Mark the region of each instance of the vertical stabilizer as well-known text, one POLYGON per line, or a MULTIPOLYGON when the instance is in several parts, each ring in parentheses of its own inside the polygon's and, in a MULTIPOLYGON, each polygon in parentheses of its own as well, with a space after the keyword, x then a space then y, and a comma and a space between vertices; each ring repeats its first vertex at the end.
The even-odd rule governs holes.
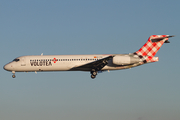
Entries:
POLYGON ((168 37, 172 37, 174 36, 164 35, 151 35, 146 43, 136 52, 134 54, 138 55, 140 58, 145 58, 146 62, 154 62, 158 61, 158 58, 154 59, 156 58, 154 57, 160 48, 163 44, 164 43, 169 43, 168 39, 170 38, 168 37))

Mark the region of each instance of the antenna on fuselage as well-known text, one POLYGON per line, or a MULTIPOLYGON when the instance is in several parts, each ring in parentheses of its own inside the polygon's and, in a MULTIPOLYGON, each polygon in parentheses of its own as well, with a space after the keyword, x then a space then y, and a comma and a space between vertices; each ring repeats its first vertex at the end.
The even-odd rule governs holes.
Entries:
POLYGON ((41 56, 43 56, 43 53, 41 53, 41 56))

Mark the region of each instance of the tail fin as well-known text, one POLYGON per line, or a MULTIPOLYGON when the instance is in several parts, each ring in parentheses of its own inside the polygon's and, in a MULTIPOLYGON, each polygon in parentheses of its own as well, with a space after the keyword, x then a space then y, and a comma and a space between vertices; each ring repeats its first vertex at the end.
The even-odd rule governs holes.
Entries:
POLYGON ((133 53, 137 55, 141 58, 147 57, 145 59, 146 62, 151 61, 149 62, 154 62, 158 61, 158 58, 156 57, 154 57, 160 48, 163 44, 164 43, 169 43, 168 39, 170 38, 168 37, 172 37, 174 36, 164 35, 154 35, 150 36, 147 42, 137 51, 138 52, 133 53))

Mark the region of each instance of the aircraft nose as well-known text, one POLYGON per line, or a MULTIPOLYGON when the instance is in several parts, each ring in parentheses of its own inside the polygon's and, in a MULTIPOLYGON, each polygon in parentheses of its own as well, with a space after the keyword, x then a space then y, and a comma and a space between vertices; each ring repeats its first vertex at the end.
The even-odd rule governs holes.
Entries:
POLYGON ((13 67, 11 66, 13 65, 7 64, 5 66, 4 64, 4 68, 3 66, 4 70, 11 71, 13 67))

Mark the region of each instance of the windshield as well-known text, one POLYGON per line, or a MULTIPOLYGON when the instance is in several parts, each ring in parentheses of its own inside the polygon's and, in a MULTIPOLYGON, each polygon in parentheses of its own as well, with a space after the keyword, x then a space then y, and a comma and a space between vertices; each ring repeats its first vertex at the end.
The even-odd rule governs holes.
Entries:
POLYGON ((20 59, 16 59, 12 60, 18 62, 20 59))

